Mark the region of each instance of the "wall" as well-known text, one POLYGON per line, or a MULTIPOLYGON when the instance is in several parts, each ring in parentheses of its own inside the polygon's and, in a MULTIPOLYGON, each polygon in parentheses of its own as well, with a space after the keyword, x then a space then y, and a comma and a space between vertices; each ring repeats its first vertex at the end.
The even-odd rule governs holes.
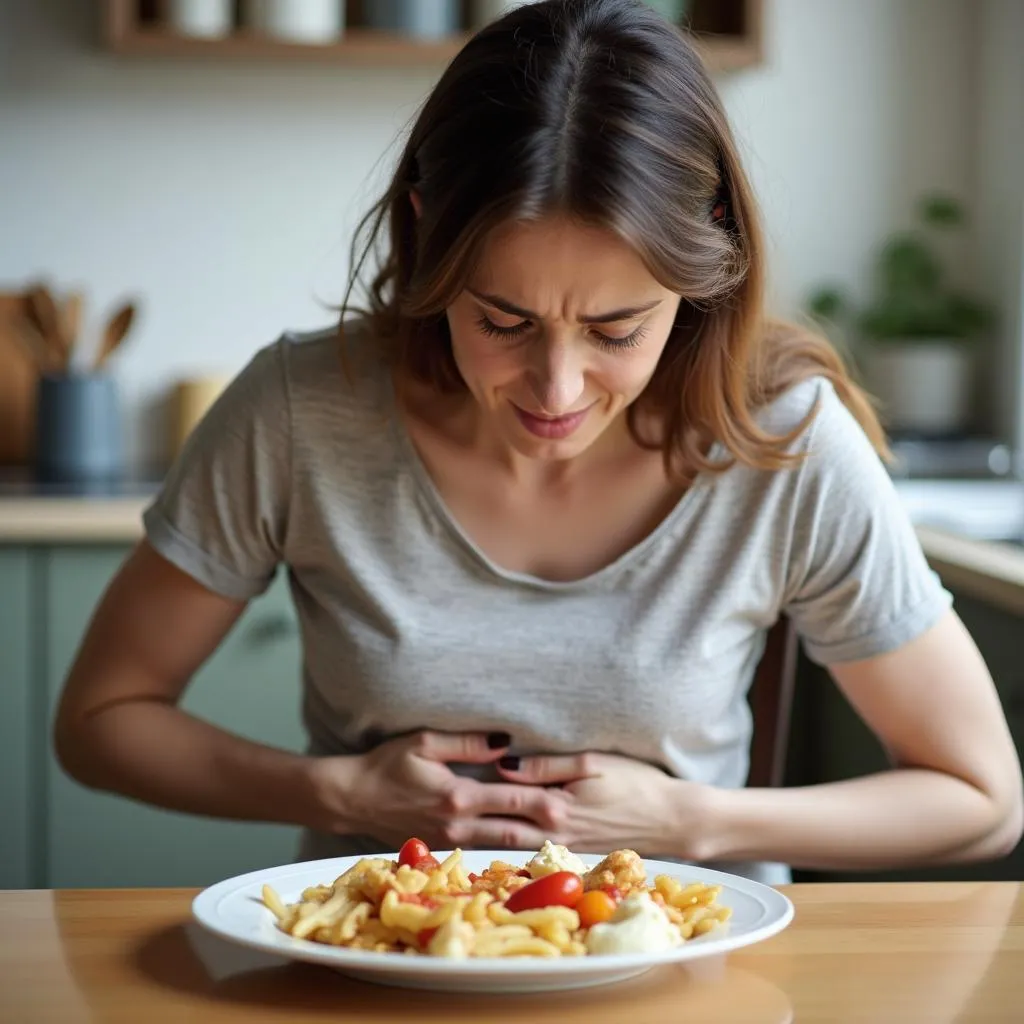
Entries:
MULTIPOLYGON (((434 80, 438 68, 390 70, 295 66, 251 66, 116 58, 100 49, 95 5, 68 0, 8 0, 0 9, 0 127, 0 282, 12 285, 46 273, 64 288, 81 282, 90 294, 93 323, 124 295, 141 295, 144 316, 118 367, 130 405, 132 455, 144 461, 162 452, 160 400, 176 376, 200 370, 236 371, 254 350, 285 327, 307 328, 325 322, 323 303, 338 302, 347 266, 348 233, 386 165, 378 161, 434 80)), ((767 0, 767 53, 765 66, 720 80, 765 209, 773 252, 773 294, 778 307, 791 311, 823 276, 863 283, 872 249, 886 230, 909 216, 909 203, 921 187, 940 186, 965 194, 971 189, 971 0, 767 0)))

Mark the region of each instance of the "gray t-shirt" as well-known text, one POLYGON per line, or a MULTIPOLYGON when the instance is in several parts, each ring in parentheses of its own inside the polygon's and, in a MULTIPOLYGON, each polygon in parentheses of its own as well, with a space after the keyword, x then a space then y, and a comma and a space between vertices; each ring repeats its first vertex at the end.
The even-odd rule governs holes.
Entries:
MULTIPOLYGON (((793 388, 759 415, 767 430, 789 432, 819 400, 819 414, 791 448, 811 454, 796 470, 766 471, 741 467, 699 478, 652 534, 607 567, 575 582, 552 582, 502 569, 481 552, 451 516, 397 417, 390 375, 366 333, 348 325, 354 352, 345 371, 335 330, 283 337, 256 354, 197 427, 144 519, 148 539, 158 551, 207 587, 231 598, 250 599, 266 589, 280 564, 286 565, 304 644, 303 715, 313 755, 363 752, 390 736, 422 729, 510 732, 516 753, 612 751, 655 764, 678 777, 729 788, 745 785, 752 723, 746 696, 768 629, 783 612, 793 621, 809 657, 824 665, 890 652, 930 628, 950 606, 950 597, 931 571, 884 467, 828 382, 814 378, 793 388)), ((299 857, 381 851, 372 836, 336 837, 307 833, 299 857)), ((781 865, 733 864, 722 866, 773 884, 789 877, 781 865)))

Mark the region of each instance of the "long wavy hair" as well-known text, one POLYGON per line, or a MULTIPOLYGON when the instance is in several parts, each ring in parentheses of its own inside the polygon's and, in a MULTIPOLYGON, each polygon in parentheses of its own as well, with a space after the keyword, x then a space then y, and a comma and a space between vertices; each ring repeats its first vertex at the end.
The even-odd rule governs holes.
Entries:
POLYGON ((667 469, 686 478, 739 463, 772 470, 793 464, 787 449, 813 415, 786 437, 766 433, 757 422, 758 410, 791 386, 813 375, 827 377, 883 459, 889 453, 873 407, 826 338, 766 316, 764 250, 758 212, 725 112, 707 70, 685 34, 639 0, 545 0, 519 7, 475 34, 448 66, 416 118, 388 188, 359 225, 353 245, 352 274, 342 311, 342 333, 354 290, 369 260, 375 264, 363 313, 400 372, 445 392, 465 388, 453 358, 445 310, 463 289, 488 233, 502 221, 560 215, 616 233, 637 251, 654 278, 683 298, 665 350, 645 391, 626 413, 636 442, 663 450, 667 469), (660 426, 656 442, 640 435, 638 412, 651 412, 660 426), (730 454, 724 461, 709 456, 715 441, 730 454), (418 219, 409 198, 414 189, 422 201, 418 219))

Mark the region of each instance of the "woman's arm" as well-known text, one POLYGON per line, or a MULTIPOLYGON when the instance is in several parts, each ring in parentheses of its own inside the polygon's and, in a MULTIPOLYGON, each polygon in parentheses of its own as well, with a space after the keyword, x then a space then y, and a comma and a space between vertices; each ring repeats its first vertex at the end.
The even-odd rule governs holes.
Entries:
MULTIPOLYGON (((836 682, 891 755, 894 769, 858 779, 799 788, 719 790, 710 799, 698 856, 708 860, 771 860, 811 869, 872 869, 993 859, 1006 855, 1020 841, 1024 824, 1021 766, 992 679, 973 641, 954 612, 950 612, 926 634, 893 653, 831 668, 836 682)), ((693 848, 693 833, 677 840, 680 848, 693 848)), ((681 802, 691 799, 690 790, 681 787, 676 794, 681 802)), ((678 820, 693 821, 692 808, 687 807, 678 820)))
POLYGON ((308 824, 322 814, 310 781, 308 758, 254 743, 198 719, 176 706, 194 673, 213 652, 244 610, 245 603, 216 595, 161 557, 145 541, 135 550, 113 580, 96 611, 69 674, 55 720, 53 744, 64 771, 86 786, 111 791, 166 808, 209 816, 308 824))
POLYGON ((412 833, 446 846, 453 835, 473 836, 481 830, 507 831, 523 818, 550 825, 551 795, 531 787, 488 784, 453 774, 448 763, 490 763, 504 755, 509 739, 502 734, 422 732, 394 738, 365 755, 312 758, 251 742, 193 716, 176 706, 192 675, 211 654, 241 614, 246 603, 227 599, 204 587, 142 543, 118 573, 98 607, 71 670, 55 721, 54 740, 59 763, 78 782, 166 808, 204 816, 295 824, 325 832, 358 833, 371 829, 378 838, 401 843, 412 833))

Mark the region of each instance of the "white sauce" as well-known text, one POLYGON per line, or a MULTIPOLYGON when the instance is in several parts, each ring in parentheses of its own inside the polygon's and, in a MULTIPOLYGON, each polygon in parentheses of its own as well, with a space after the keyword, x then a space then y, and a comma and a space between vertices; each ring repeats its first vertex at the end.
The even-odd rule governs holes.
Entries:
POLYGON ((583 861, 564 846, 553 844, 546 839, 541 849, 526 866, 532 878, 535 879, 561 871, 573 872, 582 876, 588 870, 583 861))
POLYGON ((586 943, 589 952, 595 954, 618 954, 663 951, 679 945, 683 940, 678 928, 673 924, 660 906, 653 901, 647 893, 636 893, 624 899, 608 922, 594 925, 587 934, 586 943))

